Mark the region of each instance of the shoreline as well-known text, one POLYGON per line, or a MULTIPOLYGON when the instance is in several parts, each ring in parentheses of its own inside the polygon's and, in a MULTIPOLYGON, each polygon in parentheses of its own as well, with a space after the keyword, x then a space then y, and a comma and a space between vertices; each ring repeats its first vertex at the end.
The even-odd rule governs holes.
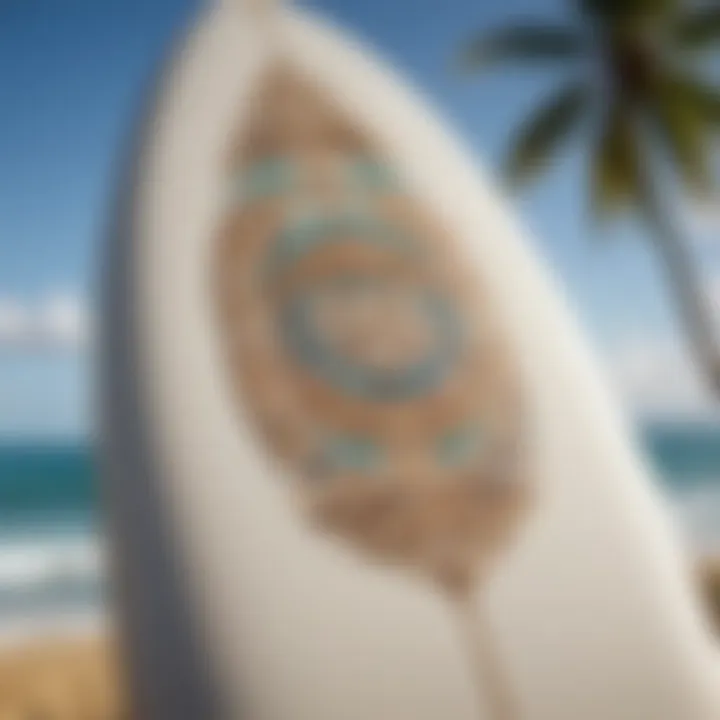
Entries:
POLYGON ((59 615, 33 616, 9 619, 0 623, 0 659, 6 654, 26 646, 49 639, 60 642, 86 641, 110 634, 107 613, 97 609, 59 615))

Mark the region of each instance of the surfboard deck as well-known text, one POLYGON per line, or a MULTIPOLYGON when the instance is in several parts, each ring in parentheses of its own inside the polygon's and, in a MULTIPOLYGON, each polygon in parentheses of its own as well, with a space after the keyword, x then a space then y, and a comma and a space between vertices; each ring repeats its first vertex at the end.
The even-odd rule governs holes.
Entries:
POLYGON ((302 720, 388 718, 689 720, 715 717, 720 707, 717 655, 689 581, 689 567, 655 489, 557 286, 469 155, 411 90, 360 46, 309 14, 282 8, 271 23, 230 3, 215 7, 197 24, 162 85, 137 162, 135 180, 112 249, 105 343, 108 504, 121 609, 141 717, 240 717, 302 720), (469 659, 469 646, 487 650, 469 659))

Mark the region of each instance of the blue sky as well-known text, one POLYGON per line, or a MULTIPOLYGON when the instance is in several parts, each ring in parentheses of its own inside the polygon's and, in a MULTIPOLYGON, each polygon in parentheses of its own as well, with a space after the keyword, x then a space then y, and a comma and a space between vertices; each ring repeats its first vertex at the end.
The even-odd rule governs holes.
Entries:
MULTIPOLYGON (((200 5, 193 0, 0 0, 0 435, 83 435, 92 424, 85 319, 92 311, 103 228, 124 143, 149 80, 170 39, 183 29, 200 5), (28 342, 28 334, 44 338, 45 342, 28 342)), ((640 231, 627 224, 602 237, 587 222, 584 198, 583 154, 572 146, 546 179, 515 203, 535 242, 561 279, 592 339, 631 405, 656 405, 670 411, 704 412, 708 406, 694 385, 687 363, 677 345, 677 333, 656 266, 640 231)), ((448 69, 453 51, 472 28, 486 28, 519 18, 566 18, 568 5, 560 0, 506 0, 502 3, 462 0, 308 0, 303 4, 325 13, 359 34, 409 76, 440 108, 488 170, 496 167, 518 120, 562 76, 551 71, 506 71, 478 80, 459 79, 448 69)), ((715 228, 692 219, 692 227, 711 288, 719 289, 720 251, 710 242, 715 228)))

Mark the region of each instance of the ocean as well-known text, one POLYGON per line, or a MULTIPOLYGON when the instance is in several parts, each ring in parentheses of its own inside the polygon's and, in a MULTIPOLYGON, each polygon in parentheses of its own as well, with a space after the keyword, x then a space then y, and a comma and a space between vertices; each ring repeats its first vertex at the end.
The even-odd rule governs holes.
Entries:
POLYGON ((49 445, 0 443, 0 637, 29 634, 72 626, 84 627, 102 622, 106 609, 101 543, 97 514, 96 467, 92 451, 88 446, 72 444, 49 445))
MULTIPOLYGON (((106 595, 103 582, 102 535, 97 511, 96 464, 91 447, 76 444, 48 445, 0 443, 0 635, 42 631, 42 627, 73 624, 84 625, 102 622, 106 614, 106 595)), ((658 425, 646 428, 641 434, 641 440, 657 473, 662 489, 670 499, 678 522, 692 546, 702 553, 720 551, 720 425, 658 425)))

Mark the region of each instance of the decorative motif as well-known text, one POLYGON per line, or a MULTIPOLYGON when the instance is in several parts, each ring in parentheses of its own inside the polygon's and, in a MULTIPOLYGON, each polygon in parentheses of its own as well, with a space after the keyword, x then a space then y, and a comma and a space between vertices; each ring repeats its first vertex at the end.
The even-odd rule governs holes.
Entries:
POLYGON ((518 381, 492 308, 457 245, 425 211, 366 138, 305 81, 279 70, 264 81, 248 131, 232 156, 229 208, 217 244, 217 296, 230 367, 242 408, 254 418, 270 450, 287 465, 305 512, 317 525, 377 559, 417 567, 457 599, 466 598, 522 515, 529 492, 521 461, 522 421, 518 381))
POLYGON ((244 406, 254 415, 270 446, 298 477, 302 496, 320 522, 364 547, 375 546, 377 555, 418 565, 445 582, 469 584, 479 566, 478 557, 495 545, 522 504, 525 487, 516 468, 520 425, 516 379, 477 279, 469 276, 457 247, 427 215, 369 143, 302 81, 279 72, 265 83, 249 136, 233 157, 231 202, 219 245, 220 305, 230 348, 230 360, 244 406), (442 522, 425 517, 441 496, 467 520, 442 522), (363 518, 362 527, 343 526, 347 514, 363 518), (382 516, 391 497, 393 521, 382 516), (383 526, 390 522, 398 526, 390 534, 383 526), (424 494, 428 507, 416 499, 424 494))

